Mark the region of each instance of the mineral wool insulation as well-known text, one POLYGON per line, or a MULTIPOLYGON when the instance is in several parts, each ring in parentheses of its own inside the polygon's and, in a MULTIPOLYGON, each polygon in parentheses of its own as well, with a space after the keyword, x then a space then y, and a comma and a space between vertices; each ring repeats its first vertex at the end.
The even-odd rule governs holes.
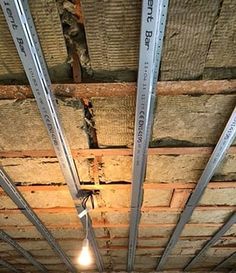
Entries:
MULTIPOLYGON (((29 3, 36 28, 40 41, 41 46, 48 66, 51 73, 51 80, 59 80, 62 78, 67 78, 68 69, 66 64, 67 60, 67 53, 60 20, 55 0, 41 0, 39 1, 29 0, 29 3)), ((15 80, 27 82, 24 75, 24 71, 14 44, 2 11, 0 8, 0 80, 7 82, 15 81, 15 80)))

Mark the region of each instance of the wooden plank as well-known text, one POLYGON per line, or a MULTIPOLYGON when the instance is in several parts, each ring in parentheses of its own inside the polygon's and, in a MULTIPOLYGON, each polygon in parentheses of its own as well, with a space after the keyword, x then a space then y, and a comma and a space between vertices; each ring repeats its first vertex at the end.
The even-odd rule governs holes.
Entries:
POLYGON ((173 193, 173 194, 170 205, 171 208, 182 208, 184 207, 186 202, 188 199, 191 192, 191 190, 187 189, 175 189, 173 193))
MULTIPOLYGON (((194 189, 196 184, 194 183, 184 183, 178 182, 180 183, 145 183, 144 185, 144 189, 194 189)), ((33 185, 31 186, 18 186, 18 188, 21 192, 34 191, 63 191, 68 190, 68 187, 63 185, 59 186, 45 185, 33 185)), ((102 190, 108 189, 121 190, 126 190, 130 189, 131 184, 116 184, 110 183, 112 184, 88 185, 81 185, 81 189, 102 190)), ((222 182, 211 182, 208 184, 208 188, 214 189, 223 188, 235 188, 236 186, 236 181, 224 182, 226 181, 222 182)), ((4 192, 2 188, 0 188, 0 193, 4 192)))
MULTIPOLYGON (((181 235, 180 240, 189 240, 193 241, 202 240, 208 240, 212 238, 211 236, 182 236, 181 235)), ((44 242, 44 240, 37 238, 32 239, 32 238, 17 237, 17 241, 18 243, 31 242, 44 242)), ((140 235, 139 239, 146 242, 161 239, 167 239, 170 237, 166 236, 160 236, 142 237, 140 235)), ((65 242, 73 242, 75 239, 74 237, 70 237, 72 238, 59 238, 58 241, 65 242)), ((112 240, 115 243, 117 241, 125 239, 128 239, 128 237, 122 237, 118 236, 120 237, 112 237, 112 240)), ((98 236, 97 239, 100 240, 110 240, 111 238, 110 236, 101 236, 103 237, 98 236)), ((228 240, 234 240, 235 238, 235 236, 225 235, 227 236, 223 236, 223 239, 228 240)), ((84 238, 76 238, 79 242, 82 239, 84 238)), ((0 249, 0 253, 1 255, 1 251, 0 249)))
MULTIPOLYGON (((101 246, 100 249, 105 250, 127 250, 127 246, 123 245, 110 245, 108 246, 101 246)), ((164 247, 162 246, 138 246, 137 249, 142 250, 164 250, 164 247)), ((234 246, 213 246, 212 248, 219 250, 232 250, 236 247, 234 246)), ((187 247, 183 247, 182 249, 191 249, 191 246, 187 247)), ((200 248, 196 248, 196 250, 198 249, 200 248)), ((178 270, 177 272, 179 272, 178 270)))
MULTIPOLYGON (((108 223, 93 221, 93 227, 96 228, 105 228, 103 227, 112 228, 129 228, 129 224, 123 223, 125 224, 113 223, 108 223)), ((78 224, 64 224, 62 225, 54 224, 47 225, 47 228, 52 229, 62 229, 60 228, 67 229, 80 229, 82 228, 78 221, 78 224)), ((156 224, 140 224, 139 227, 144 228, 150 228, 167 227, 165 228, 171 227, 175 227, 177 223, 160 223, 156 224)), ((223 223, 189 223, 185 225, 188 226, 195 228, 204 227, 221 227, 223 223)), ((27 229, 32 227, 32 225, 22 225, 18 227, 15 225, 5 225, 7 226, 2 226, 0 227, 6 231, 9 230, 13 230, 21 228, 23 229, 27 229)))
MULTIPOLYGON (((195 183, 181 182, 177 183, 144 183, 143 189, 169 189, 171 190, 174 189, 194 189, 196 185, 195 183)), ((30 186, 18 186, 18 188, 21 192, 34 191, 67 191, 68 187, 63 185, 59 186, 49 185, 34 185, 30 186)), ((81 185, 82 190, 83 189, 100 190, 110 190, 108 189, 117 190, 126 190, 130 189, 131 184, 120 184, 110 183, 112 184, 88 185, 81 185)), ((231 181, 227 182, 227 181, 222 182, 218 181, 219 182, 211 182, 208 184, 208 188, 211 189, 218 189, 223 188, 221 189, 232 188, 236 188, 236 181, 231 181)), ((4 191, 1 187, 0 189, 0 193, 1 195, 4 191)))
MULTIPOLYGON (((57 96, 76 98, 106 97, 115 97, 134 96, 136 92, 136 83, 81 83, 79 84, 53 84, 52 87, 55 94, 57 96)), ((158 95, 163 96, 168 95, 172 96, 183 95, 210 94, 230 94, 236 92, 236 80, 199 80, 195 81, 162 81, 158 83, 158 95)), ((19 99, 34 98, 30 87, 26 85, 0 85, 0 99, 19 99)))
POLYGON ((98 156, 99 157, 95 156, 93 160, 92 170, 93 174, 93 179, 95 180, 93 180, 96 185, 98 185, 100 181, 98 180, 100 180, 99 175, 99 168, 102 163, 102 157, 98 156))
MULTIPOLYGON (((148 148, 148 155, 190 155, 194 154, 209 155, 213 152, 213 147, 162 147, 158 148, 148 148)), ((116 148, 112 149, 72 149, 72 154, 75 159, 80 157, 91 158, 107 156, 132 156, 132 149, 126 148, 116 148)), ((35 150, 13 151, 5 151, 1 150, 0 153, 0 158, 25 158, 29 157, 33 158, 56 157, 54 150, 35 150)), ((228 154, 236 154, 236 146, 234 146, 229 149, 228 154)))
MULTIPOLYGON (((34 208, 35 213, 42 213, 47 214, 54 213, 52 214, 63 213, 71 213, 75 212, 75 208, 73 207, 57 207, 53 208, 34 208)), ((182 212, 183 207, 142 207, 141 210, 143 212, 159 212, 174 213, 174 214, 182 212)), ((236 209, 236 206, 231 206, 227 205, 229 206, 200 206, 196 208, 196 211, 210 211, 227 210, 231 211, 236 209)), ((113 212, 126 213, 130 212, 130 208, 120 207, 115 208, 103 207, 98 207, 94 209, 94 212, 113 212)), ((21 210, 17 208, 18 209, 0 209, 0 214, 16 214, 21 213, 21 210)))
MULTIPOLYGON (((127 246, 125 245, 119 245, 111 244, 107 246, 107 245, 100 246, 100 249, 109 250, 107 249, 114 250, 121 250, 126 249, 127 251, 127 246)), ((235 248, 235 246, 233 245, 217 245, 212 247, 212 248, 222 250, 230 250, 235 248)), ((138 249, 143 249, 156 250, 160 249, 160 250, 164 249, 164 246, 138 246, 138 249)), ((40 242, 44 242, 41 240, 25 240, 19 239, 19 243, 30 243, 32 244, 31 249, 35 248, 34 247, 34 244, 36 244, 40 242)), ((70 239, 64 240, 58 239, 59 243, 63 244, 63 242, 70 242, 76 240, 70 239)), ((190 244, 189 246, 181 247, 181 249, 187 249, 192 248, 190 244)), ((77 240, 78 242, 82 240, 77 240)), ((198 247, 195 249, 199 249, 199 247, 198 247)), ((72 248, 73 250, 73 245, 72 248)), ((114 241, 113 243, 115 243, 114 241)))

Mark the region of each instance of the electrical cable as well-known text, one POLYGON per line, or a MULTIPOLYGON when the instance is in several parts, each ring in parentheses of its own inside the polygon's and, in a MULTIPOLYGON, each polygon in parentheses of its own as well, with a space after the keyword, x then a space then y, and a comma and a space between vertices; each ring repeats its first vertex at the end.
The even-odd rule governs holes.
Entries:
POLYGON ((86 193, 85 197, 83 197, 81 204, 84 209, 88 208, 87 207, 87 203, 90 198, 90 200, 92 208, 93 210, 94 208, 94 201, 93 192, 91 191, 84 191, 85 195, 86 193))

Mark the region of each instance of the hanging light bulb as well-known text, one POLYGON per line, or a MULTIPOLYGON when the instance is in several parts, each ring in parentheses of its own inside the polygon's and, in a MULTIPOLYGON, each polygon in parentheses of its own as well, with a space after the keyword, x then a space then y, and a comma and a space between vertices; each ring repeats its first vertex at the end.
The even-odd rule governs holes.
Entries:
POLYGON ((89 242, 88 238, 89 230, 89 226, 91 225, 91 221, 89 218, 88 213, 87 202, 89 198, 91 199, 92 207, 93 208, 94 208, 94 204, 93 193, 94 192, 86 190, 84 191, 80 191, 80 195, 84 197, 82 201, 82 208, 84 209, 81 213, 80 211, 79 217, 81 218, 85 217, 85 224, 83 220, 83 224, 85 225, 85 231, 86 233, 84 241, 83 239, 82 249, 78 258, 78 263, 83 266, 87 266, 92 264, 93 261, 89 247, 89 242))
POLYGON ((79 264, 83 266, 87 266, 91 264, 92 263, 92 259, 91 254, 89 248, 89 241, 86 237, 83 241, 82 249, 78 259, 79 264))

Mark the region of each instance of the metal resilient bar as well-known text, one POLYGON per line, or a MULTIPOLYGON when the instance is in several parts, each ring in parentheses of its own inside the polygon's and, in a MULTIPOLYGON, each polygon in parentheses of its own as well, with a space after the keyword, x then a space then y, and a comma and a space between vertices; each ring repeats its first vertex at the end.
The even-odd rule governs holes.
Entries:
POLYGON ((4 171, 0 168, 0 185, 21 211, 32 223, 37 229, 40 233, 48 242, 51 247, 56 254, 58 254, 71 272, 77 272, 75 269, 67 256, 58 244, 50 232, 44 225, 38 217, 31 208, 25 199, 19 191, 14 184, 9 178, 4 171))
POLYGON ((0 239, 1 239, 12 246, 15 249, 22 255, 32 264, 41 272, 47 273, 48 271, 44 266, 37 261, 35 259, 30 253, 23 248, 14 240, 6 233, 2 230, 0 230, 0 239))
POLYGON ((171 236, 156 269, 158 271, 162 269, 166 261, 168 256, 178 241, 179 237, 182 232, 185 225, 190 219, 194 210, 202 196, 206 187, 213 176, 216 170, 224 158, 230 146, 234 140, 236 136, 236 107, 235 107, 222 134, 203 172, 195 188, 187 202, 184 211, 183 211, 177 224, 174 231, 171 236))
MULTIPOLYGON (((224 267, 227 263, 231 261, 235 261, 236 259, 236 252, 233 253, 228 257, 221 262, 215 267, 214 268, 212 271, 212 272, 216 271, 220 271, 222 267, 224 267)), ((235 269, 233 269, 228 273, 230 273, 233 272, 231 273, 235 272, 235 269)))
POLYGON ((10 270, 11 272, 20 273, 22 272, 14 267, 14 266, 7 262, 1 259, 0 260, 0 265, 1 265, 6 268, 10 270))
POLYGON ((200 251, 187 265, 184 269, 184 271, 188 271, 199 259, 204 253, 204 252, 217 242, 236 222, 236 212, 234 212, 227 221, 215 234, 203 247, 200 251))
POLYGON ((145 177, 147 158, 147 153, 154 115, 156 87, 160 63, 163 39, 164 35, 167 11, 168 4, 168 0, 162 0, 152 1, 144 0, 142 7, 141 34, 140 41, 139 64, 137 96, 135 120, 134 150, 133 153, 132 178, 132 195, 131 202, 130 223, 129 240, 127 266, 127 272, 133 271, 134 266, 138 232, 138 226, 140 219, 140 209, 142 204, 143 192, 142 187, 145 177))
MULTIPOLYGON (((56 102, 55 98, 51 90, 51 83, 37 35, 27 0, 0 0, 1 5, 12 36, 19 55, 34 95, 44 123, 46 127, 57 156, 63 174, 73 199, 74 200, 78 201, 78 193, 80 189, 80 180, 63 130, 60 121, 58 114, 56 102)), ((98 248, 91 223, 88 230, 90 242, 93 247, 94 255, 95 253, 97 267, 100 272, 104 271, 104 267, 101 255, 98 248)), ((77 205, 76 207, 79 212, 83 211, 82 206, 77 205)), ((85 216, 81 220, 83 225, 85 225, 85 216)))

